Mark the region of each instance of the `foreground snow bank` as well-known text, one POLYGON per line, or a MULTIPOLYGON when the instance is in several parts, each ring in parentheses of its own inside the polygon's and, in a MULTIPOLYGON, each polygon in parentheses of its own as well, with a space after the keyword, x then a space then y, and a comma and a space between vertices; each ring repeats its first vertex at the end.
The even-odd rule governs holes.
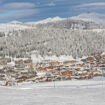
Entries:
POLYGON ((56 82, 55 85, 55 89, 53 83, 49 83, 31 84, 25 84, 20 86, 14 87, 0 87, 0 104, 3 105, 105 105, 105 80, 102 81, 100 78, 96 78, 93 80, 87 80, 79 81, 75 80, 71 81, 66 81, 56 82), (87 88, 82 88, 83 86, 87 88), (59 87, 64 87, 62 88, 57 88, 59 87), (103 83, 103 87, 102 85, 103 83), (47 88, 44 88, 45 87, 47 88), (74 88, 75 87, 77 88, 74 88))

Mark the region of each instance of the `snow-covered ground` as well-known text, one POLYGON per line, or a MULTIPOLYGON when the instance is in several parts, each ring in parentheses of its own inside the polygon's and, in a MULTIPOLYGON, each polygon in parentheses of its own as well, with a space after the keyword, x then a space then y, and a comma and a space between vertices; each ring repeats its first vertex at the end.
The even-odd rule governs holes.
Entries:
POLYGON ((87 80, 79 81, 75 80, 69 81, 53 82, 47 83, 30 83, 19 86, 13 87, 0 87, 0 105, 105 105, 105 80, 103 80, 99 77, 92 80, 87 80))
POLYGON ((31 58, 33 62, 34 63, 41 62, 46 60, 53 61, 58 61, 62 62, 70 60, 74 60, 75 59, 71 56, 62 55, 58 57, 54 55, 52 56, 46 56, 42 57, 41 55, 37 55, 36 57, 36 54, 31 54, 31 58))
POLYGON ((22 30, 32 28, 32 27, 24 25, 25 24, 17 24, 13 23, 15 24, 11 23, 6 23, 8 24, 0 24, 0 32, 7 32, 11 31, 22 30))

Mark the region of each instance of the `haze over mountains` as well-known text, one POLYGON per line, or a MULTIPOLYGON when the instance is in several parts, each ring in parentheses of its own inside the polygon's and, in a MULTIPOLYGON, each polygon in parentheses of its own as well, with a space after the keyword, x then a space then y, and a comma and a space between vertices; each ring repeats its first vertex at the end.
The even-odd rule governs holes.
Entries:
POLYGON ((82 20, 86 21, 90 21, 100 24, 105 24, 105 15, 104 14, 100 14, 96 13, 92 12, 94 13, 83 13, 77 16, 72 17, 72 19, 82 20))

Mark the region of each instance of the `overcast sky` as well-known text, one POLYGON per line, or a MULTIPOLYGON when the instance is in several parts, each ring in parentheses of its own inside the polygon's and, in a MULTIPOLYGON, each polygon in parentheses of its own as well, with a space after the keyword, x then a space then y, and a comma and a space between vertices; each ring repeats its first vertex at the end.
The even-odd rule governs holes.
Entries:
POLYGON ((62 17, 68 17, 75 16, 82 13, 90 12, 94 12, 98 13, 105 14, 105 0, 0 0, 0 22, 7 22, 16 20, 19 21, 24 21, 22 22, 29 21, 35 21, 44 19, 49 17, 53 17, 57 16, 62 17))

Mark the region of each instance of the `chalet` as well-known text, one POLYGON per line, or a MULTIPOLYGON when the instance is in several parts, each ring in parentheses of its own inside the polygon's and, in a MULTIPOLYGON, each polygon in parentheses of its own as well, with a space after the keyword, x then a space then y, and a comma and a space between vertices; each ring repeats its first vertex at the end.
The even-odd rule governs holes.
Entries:
POLYGON ((37 76, 40 77, 45 77, 46 76, 46 72, 37 72, 37 76))
POLYGON ((36 82, 36 80, 37 76, 33 76, 29 77, 26 81, 29 82, 29 81, 36 82))
POLYGON ((35 69, 35 64, 31 63, 32 64, 28 64, 26 68, 30 71, 34 71, 35 69))
POLYGON ((84 76, 88 76, 88 72, 86 71, 84 71, 83 74, 84 76))
POLYGON ((47 68, 40 67, 36 69, 38 70, 36 71, 47 71, 47 68))
POLYGON ((75 79, 82 80, 87 79, 87 77, 85 76, 78 76, 76 77, 75 78, 75 79))
POLYGON ((87 66, 84 64, 77 64, 76 67, 79 68, 85 68, 87 66))
POLYGON ((57 65, 53 66, 53 69, 61 68, 65 66, 63 65, 55 66, 57 65))
POLYGON ((24 69, 25 67, 25 65, 23 64, 17 64, 16 63, 15 68, 20 69, 24 69))
POLYGON ((103 63, 102 63, 97 67, 104 68, 105 68, 105 64, 103 63))
POLYGON ((62 77, 61 76, 57 76, 53 78, 53 81, 58 81, 62 79, 62 77))
POLYGON ((23 70, 19 72, 22 74, 20 75, 28 75, 28 70, 23 70))
POLYGON ((82 62, 86 63, 87 61, 87 59, 81 59, 82 62))
POLYGON ((102 60, 105 64, 105 57, 103 57, 102 60))
POLYGON ((66 65, 70 65, 71 61, 64 61, 63 64, 66 65))
POLYGON ((28 64, 32 63, 32 59, 26 59, 25 61, 24 59, 24 64, 28 64))
POLYGON ((46 77, 46 78, 45 82, 49 82, 52 81, 52 77, 46 77))
POLYGON ((66 71, 62 71, 61 74, 64 76, 72 76, 72 71, 68 70, 64 70, 66 71))
POLYGON ((4 69, 5 67, 5 71, 12 70, 15 68, 11 66, 5 66, 4 69))
POLYGON ((6 72, 3 70, 4 69, 0 70, 0 74, 4 74, 6 72))
POLYGON ((76 66, 73 64, 69 66, 71 67, 71 68, 76 66))
POLYGON ((26 76, 21 76, 17 79, 20 80, 24 81, 29 78, 26 76))
POLYGON ((102 55, 96 55, 95 57, 96 61, 100 61, 102 57, 100 56, 102 55))
POLYGON ((52 70, 53 68, 53 66, 49 66, 45 68, 48 70, 52 70))
POLYGON ((17 65, 22 65, 24 63, 22 59, 20 60, 16 60, 15 63, 17 65))
POLYGON ((94 57, 87 57, 87 62, 94 62, 95 58, 94 60, 94 57))
POLYGON ((8 81, 7 84, 9 86, 15 86, 16 84, 16 82, 14 81, 8 81))
POLYGON ((35 82, 38 82, 36 83, 41 82, 45 82, 46 80, 47 79, 43 77, 39 77, 35 79, 35 82))
POLYGON ((13 70, 11 69, 7 71, 9 72, 7 73, 13 74, 17 73, 13 70))
POLYGON ((6 76, 4 74, 0 74, 0 78, 4 78, 6 76))
POLYGON ((55 71, 61 71, 60 67, 59 66, 56 70, 55 68, 55 71))
POLYGON ((80 68, 75 68, 76 71, 80 71, 82 69, 80 68))
POLYGON ((72 64, 76 63, 78 61, 74 60, 70 60, 69 62, 72 64))
POLYGON ((54 65, 59 66, 60 64, 60 62, 56 61, 55 62, 53 61, 49 63, 51 64, 49 65, 54 66, 54 65))
POLYGON ((46 67, 51 65, 48 63, 43 63, 45 62, 41 63, 40 63, 35 66, 40 67, 46 67))

